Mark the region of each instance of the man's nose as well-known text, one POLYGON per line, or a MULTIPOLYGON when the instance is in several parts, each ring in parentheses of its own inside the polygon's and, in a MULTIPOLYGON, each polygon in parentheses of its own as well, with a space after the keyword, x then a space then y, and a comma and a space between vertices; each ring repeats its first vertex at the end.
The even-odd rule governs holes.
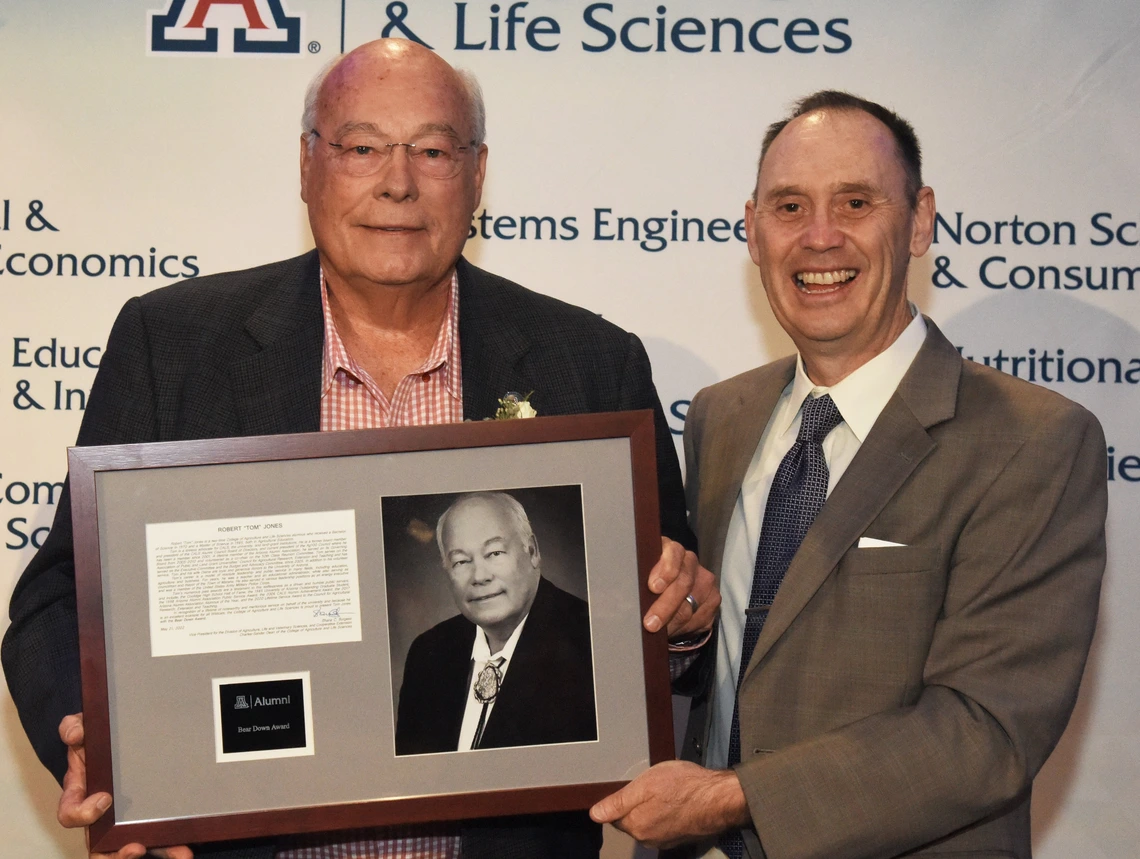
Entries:
POLYGON ((824 251, 842 246, 845 241, 845 234, 842 229, 835 214, 830 207, 821 207, 814 210, 806 221, 801 239, 802 246, 818 251, 824 251))
POLYGON ((481 559, 476 559, 472 565, 472 578, 471 580, 473 584, 485 584, 490 581, 493 577, 490 566, 481 559))
POLYGON ((415 199, 418 195, 418 187, 410 149, 405 144, 398 144, 391 147, 382 167, 375 177, 374 194, 378 197, 386 197, 397 202, 407 199, 415 199))

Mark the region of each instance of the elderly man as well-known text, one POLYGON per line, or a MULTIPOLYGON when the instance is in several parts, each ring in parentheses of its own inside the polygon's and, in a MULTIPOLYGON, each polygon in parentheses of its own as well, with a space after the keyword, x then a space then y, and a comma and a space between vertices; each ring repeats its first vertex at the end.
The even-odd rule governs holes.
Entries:
POLYGON ((417 637, 407 654, 396 724, 397 755, 597 740, 597 734, 588 607, 586 602, 562 590, 542 576, 540 548, 525 510, 517 500, 507 493, 478 493, 461 496, 441 516, 436 529, 441 559, 459 613, 417 637))
POLYGON ((701 391, 692 403, 686 427, 687 495, 704 562, 719 576, 724 599, 712 689, 696 710, 687 752, 706 766, 680 761, 655 767, 592 809, 596 820, 614 820, 642 841, 663 845, 693 842, 692 854, 719 849, 731 856, 851 859, 909 854, 1029 858, 1031 782, 1058 740, 1071 713, 1092 636, 1105 560, 1106 450, 1100 426, 1090 413, 1054 393, 962 359, 950 342, 907 301, 906 268, 932 241, 934 193, 922 185, 918 142, 910 125, 882 106, 830 90, 804 98, 790 118, 769 128, 746 221, 750 249, 774 313, 799 353, 701 391))
MULTIPOLYGON (((301 196, 307 204, 316 250, 295 259, 173 286, 127 302, 112 331, 79 433, 79 444, 125 443, 447 422, 489 417, 506 391, 535 391, 531 401, 542 415, 648 408, 656 410, 663 533, 684 541, 686 536, 679 470, 639 339, 589 313, 524 289, 470 265, 460 257, 485 176, 484 112, 477 85, 426 49, 406 41, 384 40, 364 45, 340 59, 309 89, 300 148, 301 196)), ((51 534, 16 586, 3 648, 4 669, 13 698, 39 757, 64 784, 58 816, 65 826, 89 825, 111 804, 110 795, 86 795, 82 719, 80 696, 69 501, 65 490, 51 534)), ((582 815, 494 821, 462 828, 464 855, 546 855, 556 846, 571 855, 596 855, 601 832, 582 815)), ((645 618, 647 628, 684 636, 709 627, 719 598, 691 555, 669 542, 649 584, 660 595, 645 618), (700 610, 685 602, 691 591, 700 610)), ((416 855, 455 856, 461 843, 456 828, 428 827, 394 841, 377 832, 345 846, 322 840, 199 850, 199 855, 304 857, 416 855)), ((119 850, 120 859, 142 856, 141 844, 119 850)), ((181 846, 163 851, 167 856, 189 856, 181 846)))

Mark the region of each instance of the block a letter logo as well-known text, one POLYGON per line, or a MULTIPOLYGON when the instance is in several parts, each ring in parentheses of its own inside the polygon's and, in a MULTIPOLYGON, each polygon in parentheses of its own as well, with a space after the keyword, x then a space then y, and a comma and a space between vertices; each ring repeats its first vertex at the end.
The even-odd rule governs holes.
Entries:
POLYGON ((299 54, 301 42, 301 15, 290 16, 285 13, 281 0, 169 0, 167 10, 148 12, 148 54, 183 53, 240 54, 299 54), (223 46, 219 41, 219 30, 232 31, 232 41, 228 39, 223 46))

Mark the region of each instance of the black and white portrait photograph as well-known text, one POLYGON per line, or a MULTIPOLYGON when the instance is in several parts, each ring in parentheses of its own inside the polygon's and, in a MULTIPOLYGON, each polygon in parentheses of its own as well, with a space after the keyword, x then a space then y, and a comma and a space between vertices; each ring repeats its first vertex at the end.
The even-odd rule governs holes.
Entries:
POLYGON ((598 739, 581 486, 522 487, 499 491, 385 497, 381 499, 393 693, 396 713, 395 746, 397 756, 594 741, 598 739))

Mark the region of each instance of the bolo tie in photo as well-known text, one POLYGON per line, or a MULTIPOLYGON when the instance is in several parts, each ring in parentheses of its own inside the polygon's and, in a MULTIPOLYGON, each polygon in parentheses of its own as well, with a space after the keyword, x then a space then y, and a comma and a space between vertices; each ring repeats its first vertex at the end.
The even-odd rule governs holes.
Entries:
POLYGON ((505 658, 500 656, 488 661, 475 680, 473 690, 476 700, 482 704, 482 708, 471 746, 472 750, 479 749, 486 725, 489 707, 496 698, 501 688, 503 677, 500 667, 505 662, 505 658))

